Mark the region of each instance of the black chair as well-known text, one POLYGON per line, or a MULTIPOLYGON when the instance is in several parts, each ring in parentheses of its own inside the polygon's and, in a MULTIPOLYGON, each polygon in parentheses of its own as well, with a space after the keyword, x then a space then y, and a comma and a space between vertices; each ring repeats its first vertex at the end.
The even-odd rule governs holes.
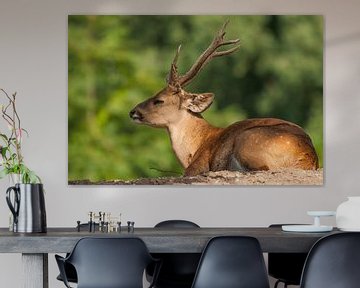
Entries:
MULTIPOLYGON (((192 284, 196 271, 201 255, 200 253, 157 253, 152 255, 162 261, 162 266, 155 284, 155 288, 190 288, 192 284)), ((159 223, 154 227, 160 229, 165 228, 200 228, 198 225, 190 221, 184 220, 167 220, 159 223)), ((147 278, 148 280, 152 279, 153 273, 153 268, 151 265, 147 270, 147 278)))
POLYGON ((193 222, 186 220, 166 220, 156 224, 154 227, 157 228, 200 228, 200 226, 193 222))
POLYGON ((322 238, 316 242, 310 251, 306 261, 301 281, 300 288, 356 288, 360 287, 360 232, 348 232, 329 235, 322 238))
MULTIPOLYGON (((64 258, 58 255, 55 256, 60 272, 61 276, 66 287, 70 287, 65 270, 65 262, 73 265, 77 274, 78 288, 98 287, 105 288, 143 288, 143 275, 145 268, 156 260, 151 257, 145 244, 140 238, 104 238, 83 238, 78 241, 73 250, 68 257, 64 258)), ((159 269, 159 265, 157 265, 154 274, 154 281, 159 269)), ((150 286, 153 287, 153 282, 150 286)))
POLYGON ((202 255, 195 277, 192 288, 269 288, 269 285, 266 268, 260 245, 256 238, 245 236, 221 236, 210 239, 202 255))
MULTIPOLYGON (((300 281, 302 272, 307 255, 307 253, 268 253, 268 274, 277 280, 273 288, 277 288, 280 283, 283 283, 285 288, 289 285, 300 285, 300 281)), ((283 224, 273 224, 268 227, 273 228, 280 228, 283 224)))
MULTIPOLYGON (((67 262, 64 262, 64 272, 66 276, 68 282, 75 283, 77 283, 77 274, 75 269, 73 265, 67 262)), ((60 274, 55 278, 58 280, 64 282, 64 281, 61 274, 60 274)), ((66 256, 67 258, 69 254, 67 254, 66 256)))
MULTIPOLYGON (((65 262, 64 266, 65 268, 65 273, 67 277, 68 282, 75 283, 77 283, 77 274, 75 269, 74 266, 69 263, 65 262)), ((84 223, 80 225, 81 229, 89 229, 89 225, 88 223, 84 223)), ((61 274, 59 274, 56 279, 63 282, 63 280, 61 274)), ((95 229, 99 230, 98 229, 99 225, 98 223, 95 223, 95 229)), ((67 258, 69 255, 69 253, 67 253, 66 256, 67 258)))

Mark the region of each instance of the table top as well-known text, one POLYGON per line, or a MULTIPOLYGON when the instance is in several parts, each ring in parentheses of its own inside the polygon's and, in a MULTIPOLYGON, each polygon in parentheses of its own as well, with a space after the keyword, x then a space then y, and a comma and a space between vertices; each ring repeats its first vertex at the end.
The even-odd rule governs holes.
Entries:
POLYGON ((128 232, 126 228, 119 232, 104 233, 99 231, 95 232, 84 231, 78 232, 76 228, 48 228, 48 233, 25 233, 27 234, 9 232, 7 228, 0 228, 0 253, 63 253, 70 252, 79 239, 85 237, 139 237, 145 242, 150 252, 155 253, 201 253, 209 239, 216 236, 229 235, 234 235, 251 236, 258 239, 262 248, 263 252, 292 252, 297 253, 304 252, 308 252, 314 243, 322 237, 331 234, 340 232, 335 229, 331 232, 325 233, 305 233, 283 232, 280 227, 264 228, 230 227, 228 228, 135 228, 133 232, 128 232))

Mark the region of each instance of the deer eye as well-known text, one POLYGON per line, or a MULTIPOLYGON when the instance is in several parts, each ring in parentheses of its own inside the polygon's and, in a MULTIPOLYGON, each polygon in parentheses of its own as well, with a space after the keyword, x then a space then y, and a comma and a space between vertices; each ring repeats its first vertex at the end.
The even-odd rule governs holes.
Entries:
POLYGON ((153 103, 156 107, 157 106, 160 105, 164 103, 164 101, 162 100, 156 99, 158 100, 154 100, 153 103))

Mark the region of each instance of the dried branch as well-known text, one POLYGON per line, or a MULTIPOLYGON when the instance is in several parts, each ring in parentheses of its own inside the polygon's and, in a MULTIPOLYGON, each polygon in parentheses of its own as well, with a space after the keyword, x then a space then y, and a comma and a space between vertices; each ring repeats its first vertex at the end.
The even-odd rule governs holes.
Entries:
POLYGON ((0 178, 2 178, 9 174, 20 174, 22 183, 41 183, 41 179, 32 171, 24 164, 21 149, 21 144, 23 133, 24 132, 28 135, 27 131, 21 127, 21 120, 16 107, 16 92, 10 96, 5 90, 0 88, 0 92, 4 94, 7 101, 6 105, 1 105, 1 111, 2 117, 8 125, 10 131, 10 135, 5 135, 8 133, 0 133, 1 139, 4 145, 0 145, 0 155, 2 159, 0 165, 3 168, 0 172, 0 178))

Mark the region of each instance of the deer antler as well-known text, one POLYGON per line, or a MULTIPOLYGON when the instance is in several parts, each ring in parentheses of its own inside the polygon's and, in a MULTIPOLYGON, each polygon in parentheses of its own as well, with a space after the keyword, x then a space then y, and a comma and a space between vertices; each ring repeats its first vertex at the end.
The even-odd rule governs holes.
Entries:
POLYGON ((169 84, 173 86, 178 86, 180 85, 179 81, 178 77, 179 78, 177 70, 177 65, 176 65, 181 48, 181 45, 179 45, 178 50, 177 48, 176 54, 171 65, 171 66, 168 78, 167 80, 168 84, 169 84))
POLYGON ((227 50, 217 51, 217 49, 223 46, 237 44, 240 40, 238 39, 226 41, 224 39, 225 33, 226 35, 225 29, 229 22, 229 20, 224 23, 224 24, 209 46, 199 57, 190 69, 185 75, 178 76, 176 63, 180 52, 181 44, 177 51, 173 61, 171 65, 171 69, 169 75, 168 83, 174 86, 180 85, 181 87, 185 87, 199 72, 211 59, 222 56, 230 54, 239 49, 240 45, 236 45, 236 46, 227 50))

